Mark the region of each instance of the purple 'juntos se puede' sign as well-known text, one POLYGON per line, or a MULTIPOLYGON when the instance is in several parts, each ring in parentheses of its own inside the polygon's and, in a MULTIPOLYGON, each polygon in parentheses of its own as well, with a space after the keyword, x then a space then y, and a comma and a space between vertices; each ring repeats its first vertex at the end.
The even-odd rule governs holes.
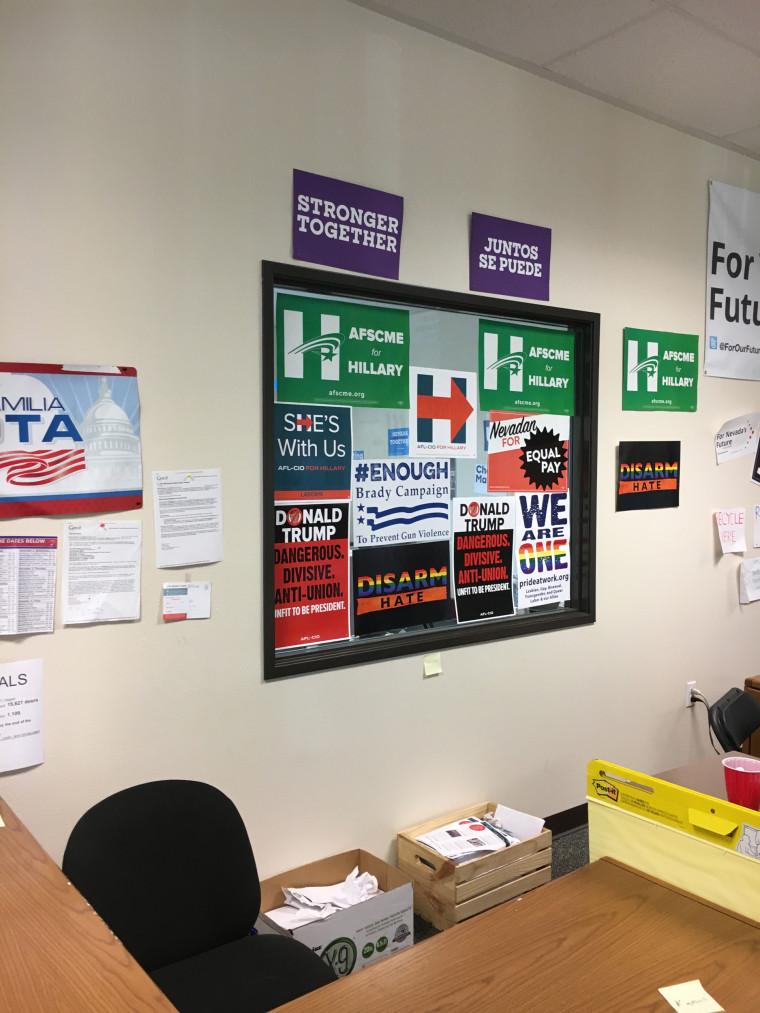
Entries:
POLYGON ((470 290, 544 301, 549 299, 551 240, 551 229, 499 218, 473 212, 471 216, 470 245, 470 290))

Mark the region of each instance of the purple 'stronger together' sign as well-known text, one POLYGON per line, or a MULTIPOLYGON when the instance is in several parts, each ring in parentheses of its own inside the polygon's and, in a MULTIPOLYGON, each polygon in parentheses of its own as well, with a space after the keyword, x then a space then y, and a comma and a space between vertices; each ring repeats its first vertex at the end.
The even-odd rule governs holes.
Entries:
POLYGON ((293 173, 293 258, 300 260, 398 280, 403 212, 403 197, 363 186, 295 169, 293 173))
POLYGON ((499 218, 473 212, 471 216, 470 245, 470 290, 537 300, 549 300, 551 242, 551 229, 499 218))

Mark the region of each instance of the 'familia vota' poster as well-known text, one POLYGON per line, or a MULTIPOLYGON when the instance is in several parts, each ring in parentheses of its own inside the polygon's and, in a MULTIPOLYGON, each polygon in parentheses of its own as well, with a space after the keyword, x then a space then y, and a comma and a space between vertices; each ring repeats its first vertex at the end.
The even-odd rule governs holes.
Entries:
POLYGON ((275 647, 282 648, 346 639, 349 635, 348 586, 348 503, 300 503, 278 505, 275 510, 275 540, 274 555, 275 647))
POLYGON ((354 633, 360 635, 441 621, 452 617, 452 605, 449 595, 450 545, 447 541, 441 541, 390 545, 353 549, 354 633))
POLYGON ((136 371, 130 367, 94 367, 0 362, 0 518, 46 515, 86 514, 137 509, 143 505, 140 430, 140 410, 136 371))
POLYGON ((679 506, 680 454, 680 441, 633 441, 619 443, 618 480, 616 510, 620 511, 674 507, 679 506))

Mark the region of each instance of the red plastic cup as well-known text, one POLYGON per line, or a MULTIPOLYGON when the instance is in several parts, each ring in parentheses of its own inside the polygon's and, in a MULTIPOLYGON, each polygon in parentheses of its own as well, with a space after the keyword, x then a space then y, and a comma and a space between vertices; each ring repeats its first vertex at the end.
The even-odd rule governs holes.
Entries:
POLYGON ((727 757, 722 760, 723 765, 728 801, 755 810, 760 810, 760 759, 748 756, 727 757))

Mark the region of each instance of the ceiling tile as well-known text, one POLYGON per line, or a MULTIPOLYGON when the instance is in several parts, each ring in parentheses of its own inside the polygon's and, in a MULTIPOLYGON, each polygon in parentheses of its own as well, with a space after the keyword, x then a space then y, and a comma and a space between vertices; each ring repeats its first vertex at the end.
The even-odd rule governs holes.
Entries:
POLYGON ((758 120, 758 97, 760 93, 760 57, 698 25, 691 19, 671 10, 661 11, 587 47, 579 52, 552 62, 549 69, 590 90, 659 118, 682 124, 686 128, 721 137, 754 127, 758 120))
POLYGON ((662 5, 655 0, 552 0, 406 0, 350 0, 355 4, 390 15, 448 38, 467 43, 492 54, 498 53, 514 62, 543 64, 605 35, 657 10, 662 5))
POLYGON ((760 3, 756 0, 723 0, 719 3, 714 0, 674 0, 674 5, 697 18, 741 44, 760 53, 760 3))

